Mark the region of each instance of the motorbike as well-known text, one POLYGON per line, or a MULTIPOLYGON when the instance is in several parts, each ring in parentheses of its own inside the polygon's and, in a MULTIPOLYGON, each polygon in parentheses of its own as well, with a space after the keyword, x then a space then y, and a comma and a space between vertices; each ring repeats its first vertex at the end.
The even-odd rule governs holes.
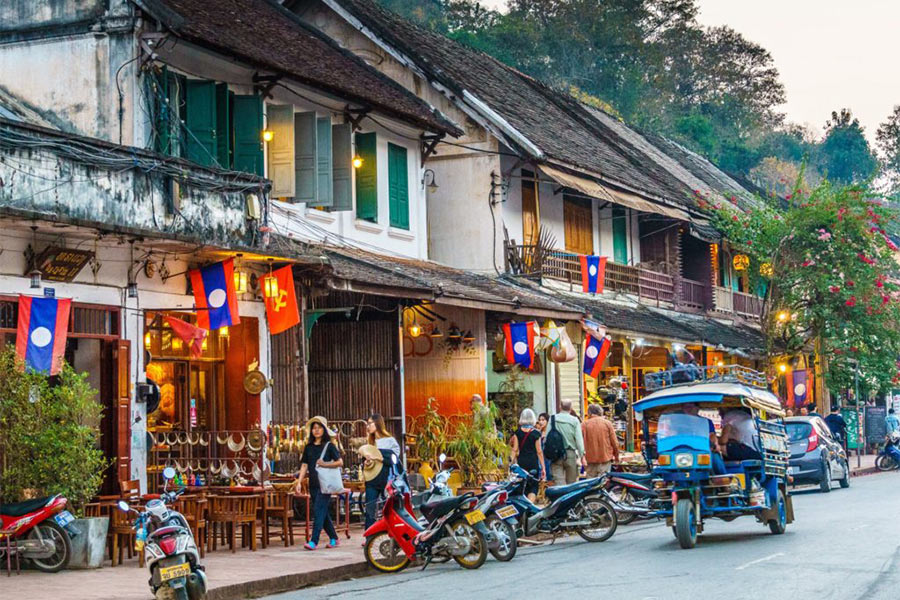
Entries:
POLYGON ((455 497, 433 498, 422 505, 422 511, 429 524, 423 526, 415 517, 410 490, 405 474, 397 471, 395 462, 385 491, 386 499, 383 506, 381 518, 364 532, 366 539, 364 552, 368 563, 378 570, 384 572, 397 572, 405 568, 416 558, 424 558, 423 570, 435 558, 450 557, 463 567, 469 569, 477 569, 483 565, 488 555, 487 543, 482 533, 476 529, 475 525, 485 520, 485 515, 475 508, 479 499, 470 493, 455 497))
POLYGON ((148 501, 144 511, 140 512, 131 507, 123 500, 118 502, 118 508, 126 513, 132 512, 137 515, 134 527, 137 533, 137 549, 144 552, 145 562, 151 574, 149 584, 156 600, 204 600, 207 596, 207 578, 203 567, 200 563, 199 552, 188 522, 182 514, 168 507, 186 490, 168 491, 169 482, 175 477, 175 470, 168 466, 163 472, 165 483, 161 498, 148 501))
POLYGON ((618 521, 616 512, 609 500, 609 495, 605 488, 605 476, 583 480, 567 485, 552 486, 545 489, 545 494, 550 504, 543 508, 538 507, 529 500, 524 492, 525 485, 528 479, 536 479, 533 474, 529 473, 517 465, 511 465, 511 477, 504 486, 509 492, 509 502, 517 508, 520 513, 517 533, 519 537, 530 536, 540 533, 550 533, 555 535, 573 531, 588 542, 603 542, 610 538, 616 530, 618 521))
MULTIPOLYGON (((71 526, 74 516, 66 509, 67 501, 61 494, 17 503, 0 505, 0 529, 12 532, 12 543, 20 557, 27 559, 37 569, 44 572, 58 572, 68 565, 72 553, 71 540, 78 532, 71 526)), ((0 546, 0 559, 5 559, 5 540, 0 546)))
POLYGON ((606 489, 617 514, 618 524, 625 525, 629 524, 639 517, 650 516, 651 508, 651 502, 658 496, 651 483, 654 477, 651 473, 642 474, 623 472, 609 472, 607 480, 606 489))
POLYGON ((876 468, 882 471, 887 471, 900 468, 900 448, 897 447, 900 445, 900 431, 893 431, 887 438, 884 445, 876 458, 875 463, 876 468))

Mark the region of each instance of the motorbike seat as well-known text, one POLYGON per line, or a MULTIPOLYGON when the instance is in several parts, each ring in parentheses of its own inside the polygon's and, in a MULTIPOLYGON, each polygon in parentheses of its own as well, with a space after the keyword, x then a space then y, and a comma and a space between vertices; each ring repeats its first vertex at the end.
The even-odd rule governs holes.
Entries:
POLYGON ((549 487, 545 489, 545 494, 548 499, 554 499, 565 495, 571 492, 579 490, 585 487, 589 482, 593 482, 595 480, 584 480, 566 485, 560 485, 549 487))
POLYGON ((651 481, 657 477, 650 473, 642 473, 620 472, 610 472, 609 474, 610 478, 616 477, 614 478, 624 479, 641 483, 646 483, 651 481))
POLYGON ((11 517, 20 517, 32 512, 36 511, 46 506, 53 496, 43 497, 16 503, 12 503, 0 504, 0 514, 11 517))
POLYGON ((471 496, 457 496, 455 497, 431 499, 422 506, 423 513, 428 516, 429 520, 433 520, 443 516, 455 509, 464 501, 468 500, 471 496))

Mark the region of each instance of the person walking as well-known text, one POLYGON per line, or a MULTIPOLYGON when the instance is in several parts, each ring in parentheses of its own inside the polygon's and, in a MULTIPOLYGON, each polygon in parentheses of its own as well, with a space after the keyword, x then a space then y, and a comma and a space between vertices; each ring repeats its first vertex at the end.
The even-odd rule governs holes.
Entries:
POLYGON ((401 459, 402 455, 400 446, 396 439, 387 431, 384 418, 381 414, 373 413, 369 418, 367 422, 367 437, 368 444, 376 447, 380 450, 388 450, 394 453, 398 461, 401 459))
POLYGON ((298 492, 304 477, 309 477, 309 495, 313 508, 314 520, 310 540, 303 546, 308 550, 316 550, 320 535, 323 529, 329 537, 328 547, 335 547, 339 545, 338 536, 329 514, 330 494, 322 493, 317 468, 342 468, 343 461, 335 443, 337 432, 328 430, 327 420, 320 416, 315 416, 306 424, 306 443, 301 458, 301 464, 296 486, 298 492))
MULTIPOLYGON (((549 414, 543 411, 538 417, 536 427, 541 432, 541 447, 543 452, 545 445, 547 436, 550 418, 549 414)), ((546 479, 549 483, 552 483, 551 462, 544 452, 544 471, 546 479)))
MULTIPOLYGON (((526 408, 520 413, 519 426, 511 438, 510 444, 511 448, 511 464, 517 464, 528 472, 537 471, 540 480, 545 480, 546 476, 540 431, 535 427, 536 419, 533 410, 526 408)), ((538 488, 538 481, 529 479, 525 487, 525 495, 533 502, 537 496, 538 488)))
POLYGON ((557 485, 574 483, 579 478, 579 464, 584 464, 584 445, 581 427, 578 419, 570 414, 572 407, 572 400, 561 400, 560 405, 560 412, 551 417, 550 429, 555 429, 561 434, 565 448, 564 456, 554 461, 551 466, 554 483, 557 485))
POLYGON ((846 439, 846 430, 847 426, 846 422, 840 413, 838 405, 833 405, 830 413, 824 420, 835 439, 843 445, 846 439))
POLYGON ((888 414, 885 418, 886 431, 889 436, 892 432, 900 430, 900 419, 895 415, 895 411, 892 407, 888 410, 888 414))
POLYGON ((603 408, 597 404, 589 404, 588 409, 588 418, 581 424, 585 454, 586 465, 585 470, 587 478, 594 478, 608 473, 611 469, 613 462, 619 462, 619 452, 618 441, 613 424, 603 416, 603 408))

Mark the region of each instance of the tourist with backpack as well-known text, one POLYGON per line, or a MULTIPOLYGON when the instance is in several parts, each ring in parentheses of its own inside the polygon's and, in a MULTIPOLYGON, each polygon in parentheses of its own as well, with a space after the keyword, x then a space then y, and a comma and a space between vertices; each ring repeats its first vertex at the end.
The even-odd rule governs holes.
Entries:
POLYGON ((544 454, 551 463, 551 471, 555 485, 570 484, 578 480, 579 474, 579 466, 584 463, 585 452, 581 424, 577 417, 571 415, 572 404, 571 400, 562 400, 560 404, 560 412, 550 417, 550 423, 544 447, 544 454))

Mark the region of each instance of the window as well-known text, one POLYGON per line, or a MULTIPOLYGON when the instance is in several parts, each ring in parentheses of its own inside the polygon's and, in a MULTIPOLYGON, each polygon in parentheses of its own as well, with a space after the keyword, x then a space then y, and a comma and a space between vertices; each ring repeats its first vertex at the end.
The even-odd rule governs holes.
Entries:
POLYGON ((389 195, 389 208, 390 226, 407 230, 410 228, 409 221, 409 199, 407 153, 406 148, 388 143, 388 173, 389 195))
POLYGON ((613 261, 620 264, 628 264, 628 218, 626 208, 614 207, 612 211, 613 252, 613 261))
POLYGON ((356 172, 356 214, 359 219, 377 222, 378 217, 377 170, 376 134, 374 133, 356 134, 355 138, 357 154, 362 159, 362 163, 356 172))

